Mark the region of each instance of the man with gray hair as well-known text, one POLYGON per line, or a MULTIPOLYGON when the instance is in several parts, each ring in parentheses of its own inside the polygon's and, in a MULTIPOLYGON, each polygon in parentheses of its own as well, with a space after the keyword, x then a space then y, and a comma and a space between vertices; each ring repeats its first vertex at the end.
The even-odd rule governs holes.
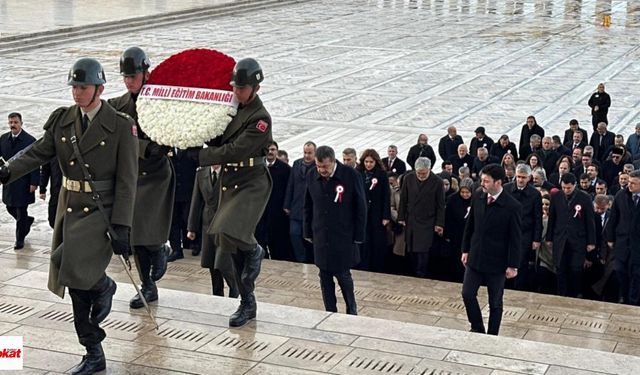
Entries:
POLYGON ((442 179, 431 172, 431 160, 426 157, 419 157, 415 163, 415 170, 407 173, 403 179, 400 196, 400 202, 398 210, 398 223, 405 226, 405 235, 407 252, 411 258, 415 276, 426 278, 428 265, 429 251, 434 240, 434 232, 441 237, 443 233, 445 206, 445 199, 442 179))
POLYGON ((633 160, 640 160, 640 123, 637 123, 635 127, 635 133, 631 134, 627 139, 626 144, 626 148, 631 155, 633 160))
POLYGON ((514 197, 522 206, 522 235, 520 263, 517 276, 514 280, 513 287, 518 290, 531 291, 535 291, 535 266, 536 252, 539 248, 542 240, 542 200, 541 195, 530 183, 532 171, 528 165, 519 163, 516 167, 516 177, 515 182, 508 183, 504 185, 504 191, 514 197))
POLYGON ((554 188, 554 185, 547 181, 546 173, 545 173, 544 169, 537 169, 531 173, 532 177, 533 185, 536 188, 545 190, 550 191, 554 188))
POLYGON ((356 168, 357 164, 357 153, 355 149, 353 148, 345 148, 342 153, 343 160, 343 164, 346 166, 353 167, 351 168, 356 168))

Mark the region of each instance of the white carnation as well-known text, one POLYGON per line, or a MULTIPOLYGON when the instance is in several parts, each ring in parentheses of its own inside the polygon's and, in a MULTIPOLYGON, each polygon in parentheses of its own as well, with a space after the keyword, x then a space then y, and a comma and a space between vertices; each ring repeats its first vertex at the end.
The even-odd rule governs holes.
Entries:
POLYGON ((231 106, 196 102, 165 99, 158 99, 139 97, 136 104, 138 116, 138 121, 142 130, 155 142, 161 145, 167 145, 184 149, 190 147, 201 147, 205 142, 222 135, 232 118, 236 113, 236 108, 231 106))

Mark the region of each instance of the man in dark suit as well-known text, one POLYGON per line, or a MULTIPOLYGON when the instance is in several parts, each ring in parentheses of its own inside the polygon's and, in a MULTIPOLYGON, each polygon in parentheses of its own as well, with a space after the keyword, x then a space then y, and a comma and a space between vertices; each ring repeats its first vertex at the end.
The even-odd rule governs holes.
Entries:
POLYGON ((494 143, 493 139, 486 135, 484 127, 480 126, 475 129, 475 137, 471 141, 469 147, 469 152, 473 157, 477 157, 477 150, 482 147, 489 151, 494 143))
POLYGON ((174 170, 175 178, 175 196, 173 206, 173 211, 169 237, 169 241, 172 251, 167 261, 171 262, 184 257, 183 252, 183 248, 191 248, 193 257, 199 255, 201 248, 201 243, 200 239, 194 240, 187 239, 187 227, 192 194, 196 173, 198 166, 196 161, 188 155, 187 151, 174 148, 168 155, 174 170))
POLYGON ((387 150, 388 156, 381 160, 387 171, 393 172, 399 175, 403 175, 406 171, 406 163, 397 157, 397 146, 393 145, 389 145, 387 150))
POLYGON ((503 193, 502 181, 505 177, 504 169, 496 164, 490 164, 483 169, 480 177, 482 189, 475 192, 472 199, 470 212, 463 235, 461 260, 465 267, 462 295, 472 332, 486 333, 477 299, 477 292, 481 284, 486 283, 488 292, 490 312, 487 333, 498 336, 503 310, 503 298, 505 278, 513 278, 517 276, 520 259, 522 236, 522 207, 512 196, 503 193))
POLYGON ((501 161, 503 157, 507 152, 513 155, 514 160, 518 161, 518 156, 517 149, 514 143, 510 141, 508 135, 504 134, 498 139, 500 140, 492 146, 489 151, 490 155, 494 157, 498 160, 501 161))
POLYGON ((632 213, 634 215, 630 218, 631 222, 632 233, 630 253, 630 275, 629 298, 629 303, 636 306, 640 306, 640 170, 636 170, 630 173, 629 191, 633 192, 632 199, 634 207, 632 213))
POLYGON ((40 181, 39 194, 41 200, 46 200, 47 185, 50 185, 49 194, 50 196, 48 204, 48 221, 51 228, 54 228, 59 195, 62 187, 62 181, 63 175, 57 158, 53 158, 50 162, 42 165, 40 171, 40 181))
POLYGON ((457 130, 455 126, 450 126, 447 130, 448 134, 443 137, 439 140, 439 144, 438 148, 439 154, 443 161, 448 159, 451 155, 457 154, 456 153, 459 145, 464 143, 462 137, 457 134, 457 130))
POLYGON ((596 92, 592 94, 588 102, 589 107, 591 107, 592 121, 594 132, 596 132, 597 126, 601 121, 608 124, 607 113, 608 115, 608 110, 611 104, 611 99, 608 93, 605 92, 605 87, 604 83, 599 83, 596 92))
POLYGON ((469 154, 467 146, 463 144, 458 146, 457 154, 450 155, 448 159, 452 162, 453 168, 453 175, 457 177, 459 176, 459 169, 462 167, 468 167, 470 171, 474 161, 474 157, 469 154))
POLYGON ((597 126, 597 131, 593 133, 589 143, 594 149, 594 159, 602 163, 608 157, 607 151, 614 145, 615 141, 615 134, 612 132, 607 130, 607 124, 603 122, 599 122, 597 126))
POLYGON ((435 239, 435 234, 442 237, 444 228, 445 197, 442 179, 432 172, 429 158, 419 158, 416 162, 415 171, 409 173, 404 177, 401 185, 400 202, 398 209, 398 222, 406 227, 405 231, 406 251, 411 258, 411 262, 413 266, 414 275, 418 277, 427 277, 429 252, 435 239))
POLYGON ((583 150, 586 145, 587 145, 586 140, 586 138, 583 138, 583 133, 579 131, 577 131, 573 133, 571 141, 567 142, 564 143, 565 147, 566 147, 572 151, 576 149, 578 149, 583 150))
POLYGON ((327 146, 319 146, 316 151, 316 165, 317 169, 308 174, 304 208, 304 236, 306 240, 313 243, 315 264, 320 269, 319 274, 324 304, 327 311, 337 312, 334 277, 340 286, 346 305, 347 314, 358 315, 354 292, 354 286, 350 271, 360 260, 358 245, 364 242, 366 219, 366 201, 363 182, 359 174, 352 168, 347 167, 336 161, 333 149, 327 146))
POLYGON ((534 268, 529 264, 535 264, 536 252, 540 246, 542 239, 542 199, 540 193, 529 183, 531 179, 531 170, 529 166, 525 164, 521 164, 516 167, 516 182, 505 184, 504 191, 514 197, 522 206, 522 240, 520 262, 518 269, 518 275, 514 281, 514 288, 520 290, 533 291, 533 284, 534 268))
MULTIPOLYGON (((3 188, 2 199, 9 213, 16 221, 16 240, 13 248, 17 250, 24 248, 24 240, 30 230, 35 218, 28 216, 27 206, 35 202, 35 191, 39 184, 39 171, 35 170, 3 188)), ((6 161, 35 142, 35 138, 22 129, 23 123, 21 113, 13 112, 8 115, 8 123, 10 131, 0 136, 0 155, 6 161)))
POLYGON ((544 137, 542 140, 542 149, 538 150, 537 153, 541 160, 542 164, 547 176, 549 176, 556 171, 557 167, 556 166, 558 159, 559 161, 560 155, 553 148, 553 142, 552 137, 544 137))
POLYGON ((531 152, 535 152, 530 145, 532 135, 537 134, 541 139, 545 136, 545 132, 543 128, 538 124, 534 116, 528 116, 526 122, 522 127, 519 143, 519 148, 518 152, 520 156, 520 158, 525 159, 531 152))
POLYGON ((573 139, 573 134, 577 131, 581 132, 582 136, 583 141, 584 140, 588 139, 587 131, 584 129, 580 128, 578 120, 574 119, 572 119, 569 123, 569 129, 565 130, 564 135, 563 143, 568 144, 572 143, 573 139))
POLYGON ((436 156, 434 152, 432 147, 428 143, 428 136, 425 134, 420 134, 417 143, 411 147, 407 155, 407 162, 413 169, 416 160, 420 157, 426 157, 430 159, 433 166, 436 160, 436 156))
MULTIPOLYGON (((616 195, 611 210, 610 218, 605 229, 605 234, 609 247, 614 248, 614 263, 613 267, 619 284, 620 292, 620 300, 626 304, 630 304, 630 288, 632 261, 631 262, 634 231, 638 231, 638 227, 634 227, 634 219, 640 211, 640 203, 635 203, 638 198, 634 198, 640 195, 640 172, 636 170, 630 173, 629 178, 629 182, 627 188, 620 190, 616 195)), ((635 261, 640 261, 640 252, 634 256, 635 261)))
POLYGON ((266 207, 256 229, 256 238, 263 248, 267 249, 271 259, 277 260, 294 261, 293 250, 289 234, 289 219, 283 209, 284 202, 287 186, 291 171, 291 167, 277 158, 278 144, 273 140, 268 146, 268 152, 266 156, 267 166, 273 182, 271 193, 266 207))
POLYGON ((594 211, 591 197, 586 193, 576 188, 577 180, 573 174, 564 174, 561 179, 562 193, 558 193, 551 196, 551 200, 546 238, 548 248, 553 248, 553 258, 558 280, 558 293, 563 296, 577 297, 581 293, 582 285, 583 269, 585 265, 585 260, 591 259, 595 253, 587 257, 587 253, 595 251, 596 238, 595 234, 594 211))
POLYGON ((289 216, 290 224, 290 241, 293 248, 294 261, 302 263, 307 263, 312 261, 313 252, 312 248, 303 238, 302 224, 303 220, 303 207, 305 196, 307 176, 315 167, 315 158, 316 144, 308 140, 303 146, 303 157, 294 161, 293 165, 287 185, 283 207, 285 213, 289 216))

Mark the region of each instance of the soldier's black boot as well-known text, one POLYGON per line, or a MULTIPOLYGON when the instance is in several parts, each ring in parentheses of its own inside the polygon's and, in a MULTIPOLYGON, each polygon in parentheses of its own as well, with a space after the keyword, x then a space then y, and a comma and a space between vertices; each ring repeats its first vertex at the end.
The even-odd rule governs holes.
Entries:
POLYGON ((90 375, 102 371, 106 370, 106 359, 102 347, 100 343, 96 344, 98 345, 86 346, 87 354, 83 358, 80 364, 78 365, 72 370, 71 374, 76 375, 90 375))
POLYGON ((92 299, 92 304, 90 318, 93 323, 98 324, 105 320, 111 310, 112 306, 113 295, 115 294, 117 288, 116 284, 112 279, 105 275, 91 290, 95 293, 92 299))
POLYGON ((236 269, 239 274, 238 287, 240 293, 241 301, 240 305, 236 312, 230 316, 229 323, 229 327, 240 327, 256 317, 257 309, 257 305, 254 293, 255 286, 255 282, 260 272, 261 266, 261 262, 264 256, 264 251, 260 245, 257 245, 255 249, 251 251, 239 251, 232 256, 236 269))
POLYGON ((157 249, 153 249, 148 252, 151 259, 151 277, 153 281, 157 281, 161 279, 166 272, 167 268, 167 258, 171 250, 171 249, 168 245, 164 244, 157 249))
MULTIPOLYGON (((157 288, 154 282, 150 278, 146 283, 144 280, 141 288, 141 292, 147 302, 150 303, 158 300, 158 295, 157 288)), ((136 309, 144 307, 144 303, 137 293, 130 301, 130 308, 136 309)))

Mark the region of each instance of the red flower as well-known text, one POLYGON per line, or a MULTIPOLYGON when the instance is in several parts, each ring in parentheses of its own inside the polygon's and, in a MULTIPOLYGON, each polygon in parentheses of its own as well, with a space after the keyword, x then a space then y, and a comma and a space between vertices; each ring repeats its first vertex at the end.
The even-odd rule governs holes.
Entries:
POLYGON ((232 57, 215 50, 209 49, 189 49, 173 55, 158 65, 151 73, 147 83, 152 84, 187 87, 214 89, 233 91, 229 83, 231 79, 235 61, 232 57))

